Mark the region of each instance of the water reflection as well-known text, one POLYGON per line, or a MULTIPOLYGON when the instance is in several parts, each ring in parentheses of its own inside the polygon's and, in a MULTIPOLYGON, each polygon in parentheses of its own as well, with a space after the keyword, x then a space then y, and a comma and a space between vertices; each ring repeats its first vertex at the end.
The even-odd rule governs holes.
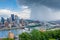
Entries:
POLYGON ((14 30, 4 30, 0 30, 0 38, 4 38, 9 36, 8 35, 9 31, 10 31, 15 34, 13 35, 17 35, 18 33, 18 32, 15 28, 14 30))

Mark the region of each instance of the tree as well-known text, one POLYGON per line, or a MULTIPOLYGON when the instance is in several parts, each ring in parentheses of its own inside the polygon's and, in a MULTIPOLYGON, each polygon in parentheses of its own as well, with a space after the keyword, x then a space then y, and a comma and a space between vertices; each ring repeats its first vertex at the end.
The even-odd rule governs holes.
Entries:
POLYGON ((25 32, 25 33, 20 34, 19 36, 19 40, 31 40, 31 35, 30 34, 25 32))
POLYGON ((31 34, 32 36, 32 40, 48 40, 47 36, 44 34, 45 33, 38 30, 34 30, 36 29, 32 30, 31 34))

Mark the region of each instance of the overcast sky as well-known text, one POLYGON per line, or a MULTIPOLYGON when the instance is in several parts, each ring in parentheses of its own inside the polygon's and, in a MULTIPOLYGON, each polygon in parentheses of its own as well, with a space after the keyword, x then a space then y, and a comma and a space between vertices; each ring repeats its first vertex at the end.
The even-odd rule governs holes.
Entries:
POLYGON ((60 0, 0 0, 0 17, 3 17, 1 16, 6 17, 10 16, 11 13, 12 15, 12 13, 17 15, 21 18, 27 19, 40 20, 50 21, 53 20, 60 20, 60 0))
POLYGON ((31 18, 31 19, 40 20, 50 21, 51 20, 60 20, 60 0, 18 0, 19 5, 29 6, 27 7, 30 8, 31 12, 31 16, 30 14, 31 18))

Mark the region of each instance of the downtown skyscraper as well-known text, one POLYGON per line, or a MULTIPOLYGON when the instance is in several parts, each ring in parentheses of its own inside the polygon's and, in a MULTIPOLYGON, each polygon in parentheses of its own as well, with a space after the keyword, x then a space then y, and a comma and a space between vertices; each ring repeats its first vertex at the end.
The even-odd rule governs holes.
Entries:
POLYGON ((14 14, 11 14, 11 18, 13 22, 15 19, 14 18, 14 14))

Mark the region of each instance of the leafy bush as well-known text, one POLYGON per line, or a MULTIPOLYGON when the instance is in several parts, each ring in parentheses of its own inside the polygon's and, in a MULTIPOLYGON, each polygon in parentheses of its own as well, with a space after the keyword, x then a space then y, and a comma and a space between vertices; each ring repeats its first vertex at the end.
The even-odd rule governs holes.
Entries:
POLYGON ((53 39, 48 39, 51 40, 57 40, 55 39, 51 38, 53 39))
POLYGON ((42 32, 34 29, 35 30, 32 30, 31 34, 32 36, 32 40, 48 40, 47 36, 44 36, 46 35, 42 32))
POLYGON ((34 30, 36 29, 32 30, 30 33, 26 33, 26 32, 19 35, 19 40, 21 39, 22 40, 55 40, 60 38, 60 30, 48 31, 42 32, 38 30, 34 30))
POLYGON ((60 30, 55 30, 53 31, 47 31, 46 33, 49 39, 50 38, 56 38, 54 39, 60 38, 60 30))
POLYGON ((8 40, 8 38, 4 38, 1 40, 8 40))
POLYGON ((19 34, 19 40, 31 40, 31 35, 25 32, 26 33, 22 33, 20 36, 19 34))

